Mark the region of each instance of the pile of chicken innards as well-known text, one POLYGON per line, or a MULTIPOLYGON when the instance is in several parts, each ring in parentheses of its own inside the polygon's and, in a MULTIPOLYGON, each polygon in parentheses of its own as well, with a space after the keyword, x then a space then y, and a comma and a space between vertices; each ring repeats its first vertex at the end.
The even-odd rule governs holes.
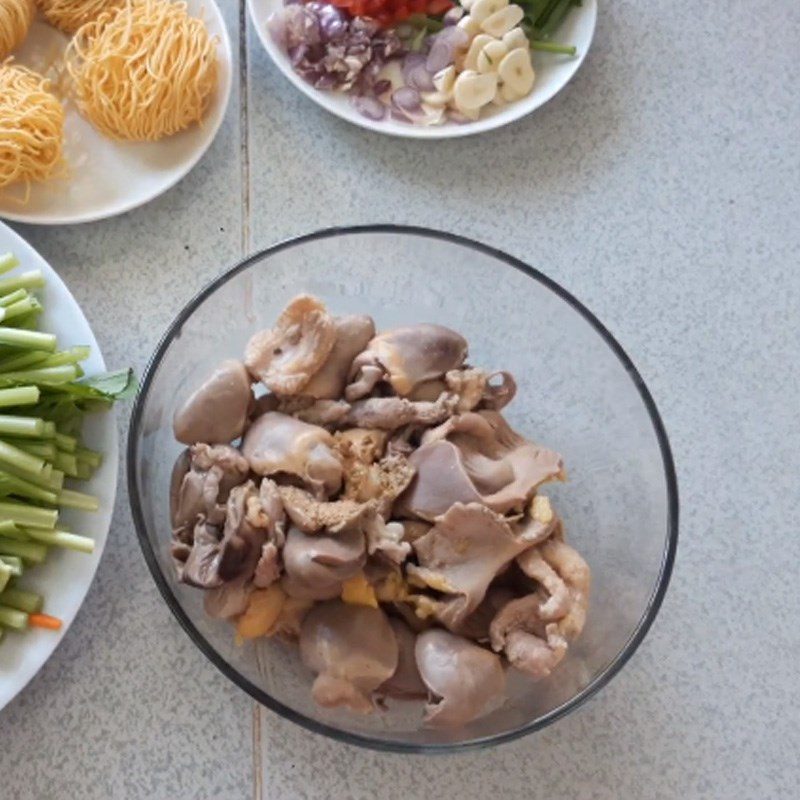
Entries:
POLYGON ((370 316, 332 316, 318 299, 304 294, 291 301, 272 328, 253 335, 243 359, 222 362, 174 415, 174 436, 187 446, 174 467, 171 489, 172 553, 179 581, 205 590, 206 613, 232 621, 241 640, 274 635, 298 642, 303 663, 316 675, 311 692, 318 705, 368 712, 385 706, 386 698, 425 699, 425 724, 438 727, 462 726, 502 705, 509 666, 538 679, 550 674, 584 626, 591 574, 586 562, 564 539, 563 527, 548 498, 536 491, 544 482, 563 479, 562 457, 517 435, 500 413, 517 391, 512 375, 467 366, 467 342, 459 333, 436 324, 415 324, 378 333, 370 316))

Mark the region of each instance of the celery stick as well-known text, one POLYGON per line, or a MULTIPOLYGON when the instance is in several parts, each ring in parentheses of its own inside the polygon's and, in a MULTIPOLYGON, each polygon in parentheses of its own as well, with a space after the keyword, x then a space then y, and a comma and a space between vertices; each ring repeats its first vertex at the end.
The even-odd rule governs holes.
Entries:
POLYGON ((67 350, 61 351, 49 356, 37 366, 40 368, 45 367, 52 367, 68 365, 76 365, 81 361, 88 359, 91 352, 89 346, 77 346, 67 350))
POLYGON ((28 626, 28 614, 24 612, 2 606, 0 606, 0 625, 17 630, 25 630, 28 626))
POLYGON ((0 414, 0 435, 5 436, 34 438, 38 438, 42 437, 44 430, 44 421, 38 418, 0 414))
POLYGON ((13 494, 21 498, 27 498, 52 505, 56 505, 58 501, 58 494, 21 478, 5 473, 0 473, 0 485, 5 493, 13 494))
POLYGON ((44 429, 42 436, 42 438, 47 439, 55 439, 57 432, 55 422, 45 420, 44 429))
POLYGON ((59 506, 66 508, 72 508, 87 511, 97 511, 99 508, 99 502, 96 497, 79 492, 67 489, 62 489, 58 497, 59 506))
POLYGON ((34 298, 29 296, 10 304, 4 307, 0 307, 0 324, 6 324, 8 320, 23 316, 33 311, 39 311, 41 308, 34 298))
POLYGON ((75 455, 67 453, 58 450, 53 460, 54 467, 62 471, 67 475, 71 477, 78 477, 77 466, 77 459, 75 455))
POLYGON ((4 308, 10 306, 19 301, 24 300, 31 296, 25 289, 19 289, 0 297, 0 308, 4 308))
POLYGON ((85 447, 78 446, 75 451, 76 455, 80 461, 84 461, 96 468, 99 467, 102 462, 102 454, 85 447))
POLYGON ((12 587, 0 592, 0 606, 15 609, 29 614, 42 612, 44 598, 37 593, 12 587))
POLYGON ((42 288, 46 284, 41 270, 32 270, 20 274, 16 276, 0 279, 0 294, 6 294, 21 288, 27 289, 42 288))
MULTIPOLYGON (((23 383, 46 384, 57 384, 68 383, 75 380, 78 375, 78 370, 73 364, 61 366, 40 368, 37 366, 31 369, 27 370, 5 372, 0 375, 0 379, 23 383)), ((7 329, 0 328, 0 342, 2 339, 2 332, 7 329)))
POLYGON ((87 480, 91 478, 94 472, 94 468, 88 463, 84 461, 79 461, 78 464, 76 477, 81 480, 87 480))
POLYGON ((0 360, 0 373, 13 370, 18 370, 39 364, 50 357, 50 353, 39 351, 18 352, 13 355, 0 360))
POLYGON ((7 442, 31 454, 52 462, 55 458, 57 451, 55 444, 50 441, 44 441, 29 439, 16 439, 6 438, 7 442))
POLYGON ((22 559, 18 556, 4 555, 0 555, 0 561, 10 568, 14 578, 17 578, 21 576, 24 570, 22 559))
POLYGON ((48 479, 48 485, 49 489, 55 492, 60 492, 63 488, 65 477, 65 473, 62 471, 57 469, 53 469, 48 479))
POLYGON ((34 477, 38 477, 42 475, 47 465, 43 459, 31 455, 11 445, 0 439, 0 463, 9 465, 24 473, 28 473, 34 477))
POLYGON ((5 536, 10 535, 10 538, 14 538, 14 534, 18 533, 17 527, 12 521, 8 520, 0 520, 0 536, 5 536))
POLYGON ((5 389, 0 389, 0 408, 18 406, 38 404, 40 397, 40 391, 38 387, 30 385, 5 389))
POLYGON ((3 274, 19 266, 19 261, 13 253, 8 252, 0 255, 0 274, 3 274))
POLYGON ((12 572, 10 568, 4 562, 0 562, 0 598, 7 586, 12 577, 12 572))
MULTIPOLYGON (((5 501, 0 503, 0 519, 4 518, 18 525, 39 527, 50 529, 54 528, 58 519, 58 512, 52 509, 37 508, 26 504, 5 501)), ((7 552, 1 548, 0 552, 7 552)))
POLYGON ((17 541, 30 541, 30 537, 25 533, 23 529, 15 525, 11 528, 0 531, 0 538, 11 539, 17 541))
POLYGON ((63 487, 64 473, 54 469, 50 463, 46 464, 45 472, 38 476, 34 476, 10 465, 0 463, 0 475, 7 474, 11 476, 23 479, 34 485, 50 491, 59 491, 63 487))
POLYGON ((90 538, 83 536, 74 534, 61 530, 50 531, 36 528, 26 528, 25 531, 33 540, 49 546, 55 546, 90 554, 94 552, 95 542, 90 538))
POLYGON ((0 345, 32 350, 44 350, 50 352, 54 352, 56 348, 57 342, 55 335, 36 331, 24 330, 16 328, 12 328, 0 327, 0 345))
POLYGON ((77 438, 60 433, 56 433, 55 440, 56 438, 56 445, 60 451, 68 453, 75 453, 77 448, 77 438))
POLYGON ((0 538, 0 552, 4 555, 13 555, 35 564, 41 563, 45 558, 47 553, 47 549, 45 545, 38 542, 30 541, 24 542, 0 538))

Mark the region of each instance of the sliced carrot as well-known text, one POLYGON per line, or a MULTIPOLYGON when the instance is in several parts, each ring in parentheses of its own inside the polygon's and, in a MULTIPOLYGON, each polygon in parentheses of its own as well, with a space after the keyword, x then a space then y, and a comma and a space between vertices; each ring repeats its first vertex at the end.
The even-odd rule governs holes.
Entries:
POLYGON ((35 614, 30 614, 28 618, 28 623, 30 627, 36 627, 53 630, 59 630, 62 626, 62 621, 55 617, 46 614, 39 613, 35 614))

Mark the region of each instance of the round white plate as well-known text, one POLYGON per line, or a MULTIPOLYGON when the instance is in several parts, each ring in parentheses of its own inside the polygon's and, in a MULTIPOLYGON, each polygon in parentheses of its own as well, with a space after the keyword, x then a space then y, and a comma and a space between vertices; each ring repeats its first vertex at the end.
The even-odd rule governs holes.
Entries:
POLYGON ((522 100, 502 107, 486 110, 480 120, 463 124, 447 122, 441 125, 426 127, 392 120, 388 117, 380 121, 370 120, 357 111, 348 95, 318 90, 312 87, 294 71, 286 54, 273 40, 267 29, 267 20, 273 12, 282 7, 284 0, 247 0, 252 21, 263 45, 279 69, 299 90, 328 111, 359 126, 385 134, 410 138, 439 139, 466 136, 487 131, 504 126, 530 113, 550 99, 567 84, 583 62, 594 35, 597 12, 597 0, 583 0, 583 5, 572 10, 554 37, 557 41, 577 46, 577 56, 571 57, 535 52, 533 58, 536 80, 533 92, 522 100))
MULTIPOLYGON (((32 568, 21 578, 21 586, 42 593, 45 598, 44 612, 60 617, 64 623, 60 631, 33 629, 23 633, 8 631, 0 644, 0 710, 20 692, 48 659, 66 634, 84 599, 97 569, 107 538, 117 486, 118 436, 113 412, 87 415, 83 436, 88 446, 104 453, 103 463, 91 480, 80 485, 80 489, 98 497, 101 509, 95 513, 64 511, 63 518, 73 531, 94 538, 96 546, 92 556, 54 547, 44 564, 32 568)), ((42 298, 44 309, 40 328, 57 334, 60 348, 81 344, 91 346, 91 357, 82 365, 89 376, 106 370, 98 344, 80 307, 60 278, 41 256, 11 229, 0 223, 0 253, 13 252, 22 264, 13 272, 41 268, 46 278, 46 287, 36 293, 42 298)))
MULTIPOLYGON (((139 143, 115 142, 104 137, 83 118, 72 103, 68 101, 65 131, 65 152, 68 170, 67 176, 32 185, 30 199, 24 206, 19 202, 24 187, 15 187, 0 195, 0 217, 29 223, 53 225, 88 222, 121 214, 148 202, 171 188, 194 167, 210 146, 222 122, 231 92, 232 78, 232 54, 230 40, 220 11, 214 0, 187 0, 190 13, 203 16, 211 34, 218 37, 219 85, 202 124, 157 142, 139 143)), ((24 45, 15 55, 17 62, 46 73, 51 65, 59 62, 69 38, 41 20, 36 20, 24 45)))

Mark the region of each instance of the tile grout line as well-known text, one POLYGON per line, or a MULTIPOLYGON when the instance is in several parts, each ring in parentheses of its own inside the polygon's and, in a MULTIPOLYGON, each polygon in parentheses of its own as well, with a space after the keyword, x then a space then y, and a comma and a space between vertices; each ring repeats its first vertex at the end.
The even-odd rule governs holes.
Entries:
POLYGON ((241 0, 239 10, 239 50, 240 84, 239 96, 240 108, 240 148, 242 192, 241 196, 242 210, 242 234, 241 241, 242 255, 246 257, 249 253, 251 244, 250 217, 250 164, 249 141, 249 99, 248 76, 248 52, 247 41, 248 19, 246 3, 241 0))
POLYGON ((253 708, 253 752, 254 784, 254 800, 263 800, 263 795, 262 774, 261 751, 261 720, 260 707, 258 703, 254 701, 253 708))
MULTIPOLYGON (((239 7, 239 68, 240 136, 242 229, 241 234, 241 248, 243 258, 249 254, 251 244, 250 219, 250 165, 249 142, 249 104, 247 32, 248 28, 248 19, 246 3, 242 0, 239 7)), ((253 800, 262 800, 261 725, 259 703, 253 703, 252 738, 253 800)))

